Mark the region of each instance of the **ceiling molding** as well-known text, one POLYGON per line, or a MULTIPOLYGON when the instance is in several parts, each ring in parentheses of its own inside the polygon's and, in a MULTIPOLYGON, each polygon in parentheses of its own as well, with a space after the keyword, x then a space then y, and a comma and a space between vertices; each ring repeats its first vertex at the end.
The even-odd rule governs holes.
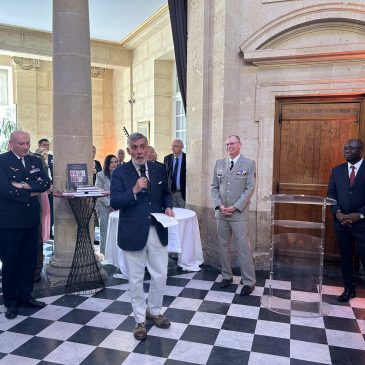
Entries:
POLYGON ((155 33, 170 23, 169 12, 168 4, 167 3, 161 7, 152 15, 147 19, 139 26, 131 32, 128 36, 121 40, 120 45, 129 49, 131 48, 135 48, 144 41, 145 36, 148 34, 155 33))
POLYGON ((361 60, 365 61, 365 48, 364 44, 352 44, 350 45, 337 45, 292 49, 286 49, 282 50, 276 49, 268 49, 249 51, 245 52, 244 57, 245 62, 251 63, 255 65, 295 64, 301 63, 326 62, 353 62, 361 60))

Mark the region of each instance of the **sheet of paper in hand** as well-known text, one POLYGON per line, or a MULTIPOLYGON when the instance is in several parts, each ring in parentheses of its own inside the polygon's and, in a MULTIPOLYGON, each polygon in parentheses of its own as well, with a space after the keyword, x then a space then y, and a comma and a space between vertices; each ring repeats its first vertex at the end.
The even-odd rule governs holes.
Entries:
POLYGON ((179 224, 179 223, 176 218, 172 217, 170 217, 167 215, 163 213, 151 213, 151 215, 155 217, 157 221, 161 223, 165 228, 175 226, 179 224))

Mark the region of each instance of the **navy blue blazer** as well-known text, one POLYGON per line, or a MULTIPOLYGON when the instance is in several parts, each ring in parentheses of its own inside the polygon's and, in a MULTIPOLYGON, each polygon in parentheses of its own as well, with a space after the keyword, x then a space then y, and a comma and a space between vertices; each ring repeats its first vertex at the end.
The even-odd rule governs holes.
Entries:
MULTIPOLYGON (((185 201, 186 199, 186 155, 183 151, 182 156, 183 156, 181 165, 180 178, 180 187, 182 196, 185 201)), ((171 190, 172 177, 173 173, 174 161, 174 154, 170 154, 164 157, 164 165, 165 163, 168 179, 169 187, 171 190)))
POLYGON ((152 213, 164 213, 166 208, 172 208, 172 201, 171 194, 168 188, 166 172, 163 166, 151 162, 147 162, 149 181, 150 181, 151 191, 140 192, 134 196, 132 189, 139 177, 140 177, 131 161, 121 165, 115 169, 112 175, 111 184, 110 204, 112 208, 119 211, 118 245, 121 249, 129 251, 140 251, 145 247, 147 240, 151 223, 155 224, 158 235, 162 244, 166 246, 168 242, 168 231, 149 214, 152 213))
MULTIPOLYGON (((365 215, 365 161, 363 161, 356 175, 355 180, 351 188, 349 179, 348 166, 347 162, 336 166, 332 171, 328 187, 328 197, 336 200, 338 203, 331 207, 331 211, 335 215, 337 210, 341 210, 344 214, 357 213, 361 213, 365 215)), ((352 225, 352 231, 365 231, 365 220, 360 220, 352 225)), ((348 226, 342 226, 335 217, 335 229, 342 231, 348 230, 348 226)))
POLYGON ((38 196, 31 197, 31 192, 44 192, 50 188, 50 180, 44 169, 41 161, 39 157, 28 155, 24 157, 25 167, 12 151, 0 154, 0 228, 13 229, 21 229, 32 228, 38 225, 40 221, 40 208, 38 196), (15 188, 11 183, 12 181, 17 182, 26 182, 31 186, 31 190, 15 188))

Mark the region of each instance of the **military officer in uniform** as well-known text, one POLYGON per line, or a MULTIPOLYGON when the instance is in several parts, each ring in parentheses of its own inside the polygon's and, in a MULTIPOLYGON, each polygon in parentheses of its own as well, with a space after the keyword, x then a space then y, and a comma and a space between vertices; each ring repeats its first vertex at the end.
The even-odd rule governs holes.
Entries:
POLYGON ((218 242, 221 264, 222 281, 219 287, 226 288, 232 283, 233 279, 231 264, 231 255, 229 242, 232 236, 232 243, 236 244, 240 266, 243 286, 240 294, 244 296, 251 294, 254 289, 256 282, 252 248, 249 237, 249 210, 250 200, 255 188, 255 162, 241 155, 240 150, 242 145, 239 137, 232 135, 227 138, 226 143, 226 149, 228 153, 228 158, 221 159, 216 162, 211 186, 211 194, 214 206, 218 232, 218 242))
POLYGON ((32 296, 34 274, 36 265, 38 242, 38 228, 40 221, 40 207, 37 195, 42 192, 47 191, 50 187, 50 180, 43 168, 41 161, 38 157, 29 155, 30 139, 29 133, 17 130, 11 133, 9 144, 9 151, 0 155, 0 258, 2 262, 2 288, 4 300, 4 304, 7 309, 5 315, 9 320, 17 317, 17 308, 19 304, 35 307, 44 307, 45 303, 35 300, 32 296))

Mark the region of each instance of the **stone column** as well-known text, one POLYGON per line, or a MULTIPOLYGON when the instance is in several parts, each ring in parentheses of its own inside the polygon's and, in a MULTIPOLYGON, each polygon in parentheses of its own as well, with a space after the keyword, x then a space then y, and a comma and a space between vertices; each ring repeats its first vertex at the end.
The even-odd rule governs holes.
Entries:
MULTIPOLYGON (((188 27, 187 97, 187 106, 186 111, 188 128, 187 133, 188 154, 187 159, 187 206, 197 212, 199 221, 205 262, 210 264, 217 265, 219 261, 218 253, 216 247, 216 224, 211 203, 209 187, 212 179, 212 172, 215 160, 223 155, 222 133, 223 113, 222 103, 223 93, 222 81, 224 77, 223 61, 224 57, 224 46, 216 47, 217 18, 225 18, 220 15, 216 17, 215 6, 222 6, 222 2, 200 1, 188 0, 188 12, 189 16, 188 27)), ((218 37, 222 37, 222 32, 218 32, 218 37)), ((220 41, 219 45, 225 44, 220 41)), ((221 20, 219 24, 222 29, 221 20)))
MULTIPOLYGON (((87 162, 89 179, 92 184, 92 170, 93 166, 92 151, 92 101, 91 94, 89 13, 88 0, 53 0, 53 136, 54 158, 54 190, 60 190, 65 187, 67 163, 76 163, 87 162)), ((47 273, 51 286, 65 285, 69 273, 74 253, 76 238, 76 222, 66 199, 54 198, 55 229, 55 246, 54 254, 47 268, 47 273)))

